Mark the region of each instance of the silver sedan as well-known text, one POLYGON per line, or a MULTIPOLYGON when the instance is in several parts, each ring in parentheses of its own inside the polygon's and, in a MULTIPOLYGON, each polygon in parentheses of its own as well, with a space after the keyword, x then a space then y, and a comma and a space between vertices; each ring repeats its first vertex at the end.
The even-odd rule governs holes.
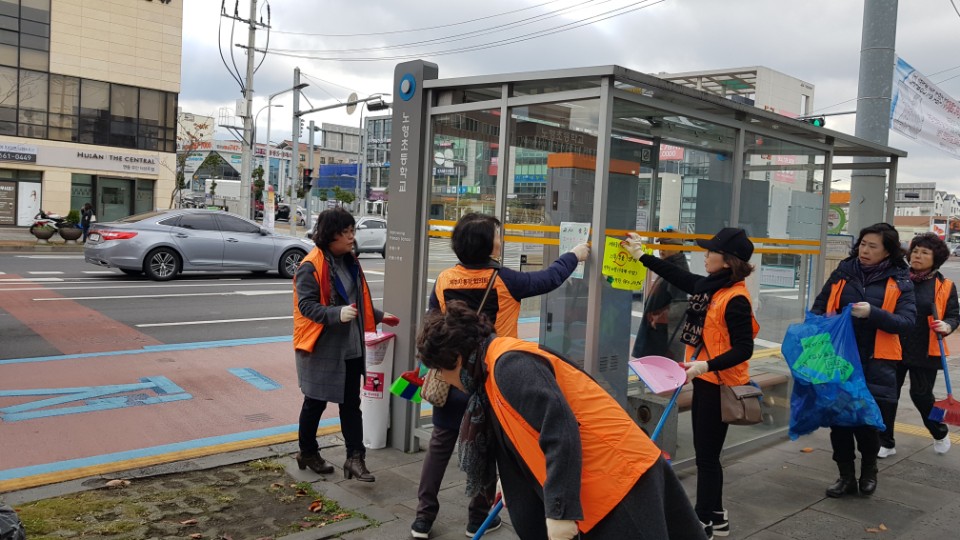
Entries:
POLYGON ((291 279, 302 259, 314 246, 311 241, 273 233, 253 222, 227 212, 193 209, 178 209, 152 212, 130 216, 113 222, 92 224, 90 234, 84 248, 85 261, 103 267, 117 268, 129 275, 146 274, 151 280, 164 281, 173 279, 182 271, 250 271, 261 274, 275 269, 283 278, 291 279))

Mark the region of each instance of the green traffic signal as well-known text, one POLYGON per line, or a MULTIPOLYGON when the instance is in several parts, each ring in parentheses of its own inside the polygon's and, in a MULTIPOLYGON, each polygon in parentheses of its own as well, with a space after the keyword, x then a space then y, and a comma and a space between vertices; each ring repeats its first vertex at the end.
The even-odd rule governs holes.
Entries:
POLYGON ((805 122, 810 124, 816 127, 825 127, 825 117, 816 117, 814 118, 808 118, 804 119, 805 122))

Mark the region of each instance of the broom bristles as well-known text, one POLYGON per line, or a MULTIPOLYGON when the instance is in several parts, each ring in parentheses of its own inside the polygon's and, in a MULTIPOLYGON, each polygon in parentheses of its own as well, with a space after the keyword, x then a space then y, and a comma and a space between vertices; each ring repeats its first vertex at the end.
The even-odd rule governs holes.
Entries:
POLYGON ((946 399, 935 402, 930 414, 929 418, 934 421, 956 426, 960 426, 960 401, 955 400, 952 395, 948 395, 946 399))

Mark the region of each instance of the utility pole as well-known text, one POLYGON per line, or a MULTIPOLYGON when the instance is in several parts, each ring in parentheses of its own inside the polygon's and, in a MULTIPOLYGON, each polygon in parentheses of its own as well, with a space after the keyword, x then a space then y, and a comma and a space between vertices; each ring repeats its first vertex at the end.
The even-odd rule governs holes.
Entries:
POLYGON ((244 113, 243 147, 241 167, 241 208, 240 215, 251 220, 251 196, 252 178, 253 126, 254 120, 253 116, 252 103, 254 93, 253 88, 253 82, 255 66, 255 55, 257 25, 256 20, 257 0, 250 0, 250 10, 248 22, 248 33, 246 75, 244 89, 244 113))
MULTIPOLYGON (((888 145, 895 50, 898 0, 864 0, 864 5, 855 136, 884 145, 888 145)), ((878 169, 852 170, 849 232, 855 235, 864 227, 880 222, 893 215, 894 200, 887 200, 888 210, 885 217, 883 201, 887 192, 885 186, 886 172, 878 169)), ((868 163, 878 160, 869 158, 854 158, 854 163, 868 163)))
MULTIPOLYGON (((307 167, 311 172, 311 178, 314 167, 315 139, 315 123, 312 119, 309 123, 308 163, 307 167)), ((311 189, 306 190, 304 205, 306 209, 305 224, 306 228, 310 230, 312 223, 311 197, 312 191, 312 180, 310 181, 311 189)))
POLYGON ((300 124, 301 114, 299 109, 300 97, 300 70, 298 66, 294 69, 293 94, 292 141, 292 158, 290 168, 290 192, 289 202, 290 210, 289 215, 290 235, 295 236, 296 212, 298 200, 296 195, 297 191, 298 182, 300 182, 301 176, 299 165, 299 144, 300 124))

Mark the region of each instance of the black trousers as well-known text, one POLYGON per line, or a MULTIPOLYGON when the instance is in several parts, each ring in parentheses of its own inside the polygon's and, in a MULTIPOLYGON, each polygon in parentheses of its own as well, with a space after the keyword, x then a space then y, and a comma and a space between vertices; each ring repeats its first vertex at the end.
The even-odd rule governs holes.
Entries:
POLYGON ((728 429, 728 425, 722 421, 720 409, 720 393, 719 386, 698 378, 693 380, 693 393, 691 413, 693 429, 693 438, 697 471, 697 492, 695 510, 701 522, 708 523, 712 520, 713 512, 723 512, 723 472, 720 456, 728 429))
MULTIPOLYGON (((363 437, 362 416, 360 408, 360 396, 361 378, 365 368, 364 358, 355 358, 346 361, 346 372, 343 403, 339 404, 339 413, 341 428, 345 443, 348 456, 355 453, 365 454, 365 448, 362 441, 363 437)), ((299 444, 300 452, 305 455, 316 454, 319 450, 316 435, 322 415, 327 405, 327 401, 318 400, 305 396, 299 419, 299 444)))
MULTIPOLYGON (((423 462, 418 490, 418 504, 416 516, 432 523, 436 520, 439 510, 438 496, 444 475, 459 436, 459 430, 439 428, 435 425, 432 430, 430 442, 423 462)), ((469 523, 477 525, 482 523, 491 509, 493 497, 495 496, 495 485, 486 493, 480 493, 469 502, 469 523)))
POLYGON ((875 428, 868 426, 847 427, 831 426, 830 436, 833 452, 833 460, 838 463, 851 462, 856 461, 856 450, 859 449, 863 461, 867 463, 876 461, 880 446, 879 433, 875 428))
MULTIPOLYGON (((898 401, 901 394, 902 387, 908 375, 910 380, 909 394, 928 431, 934 439, 940 440, 948 435, 948 427, 944 424, 930 420, 929 415, 934 405, 935 401, 933 390, 937 377, 938 369, 913 366, 908 366, 900 362, 897 366, 897 393, 898 401)), ((880 436, 880 443, 884 448, 895 448, 894 425, 898 407, 898 403, 891 403, 880 407, 886 429, 880 436)))

